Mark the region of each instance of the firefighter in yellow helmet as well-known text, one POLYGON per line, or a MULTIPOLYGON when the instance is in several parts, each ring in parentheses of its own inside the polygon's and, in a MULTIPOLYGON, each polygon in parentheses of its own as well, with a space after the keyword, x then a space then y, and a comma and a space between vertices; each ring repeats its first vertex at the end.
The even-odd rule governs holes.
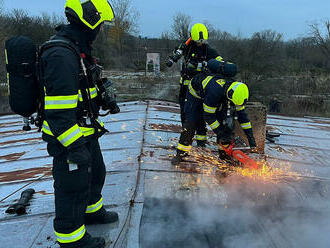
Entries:
POLYGON ((103 123, 98 119, 99 109, 109 110, 113 115, 120 111, 115 99, 111 82, 105 78, 101 78, 101 67, 97 65, 91 54, 93 42, 102 28, 103 23, 112 21, 114 14, 111 6, 107 0, 67 0, 64 11, 70 24, 57 27, 57 34, 42 46, 42 54, 40 62, 42 71, 41 78, 45 91, 45 95, 43 131, 43 138, 47 143, 48 154, 53 157, 53 170, 55 201, 55 212, 54 227, 56 238, 61 248, 105 248, 105 239, 100 237, 91 237, 86 230, 85 224, 103 224, 118 221, 118 213, 106 211, 103 205, 103 198, 101 192, 104 184, 106 170, 98 140, 106 131, 103 123))
POLYGON ((222 148, 222 145, 225 146, 229 145, 233 138, 234 124, 235 115, 247 137, 249 144, 252 149, 256 148, 256 143, 253 134, 251 123, 245 111, 245 105, 249 97, 249 91, 247 85, 241 82, 238 82, 233 79, 237 72, 237 67, 234 63, 220 62, 213 59, 208 62, 209 73, 204 72, 194 77, 189 85, 189 90, 187 94, 187 100, 185 106, 185 111, 186 117, 177 148, 177 154, 172 160, 172 165, 177 165, 182 161, 184 156, 188 155, 191 148, 192 140, 197 126, 206 121, 210 127, 217 136, 217 140, 219 145, 219 158, 222 160, 228 160, 230 159, 222 148))
POLYGON ((201 46, 204 41, 208 40, 208 31, 205 25, 201 24, 202 23, 198 23, 194 25, 191 30, 191 35, 190 35, 192 40, 196 42, 198 46, 201 46))
MULTIPOLYGON (((211 59, 215 59, 219 61, 223 60, 216 50, 212 48, 207 44, 208 36, 208 31, 205 25, 200 23, 198 23, 193 25, 190 32, 190 37, 187 41, 182 43, 179 47, 174 50, 172 55, 169 56, 169 60, 167 62, 167 66, 171 66, 175 63, 182 57, 184 58, 181 71, 179 99, 181 119, 182 125, 183 125, 185 119, 184 106, 187 93, 188 85, 192 78, 202 72, 203 68, 207 64, 206 62, 211 59)), ((196 134, 195 138, 198 146, 205 146, 206 142, 206 127, 205 123, 201 123, 196 130, 196 134)))

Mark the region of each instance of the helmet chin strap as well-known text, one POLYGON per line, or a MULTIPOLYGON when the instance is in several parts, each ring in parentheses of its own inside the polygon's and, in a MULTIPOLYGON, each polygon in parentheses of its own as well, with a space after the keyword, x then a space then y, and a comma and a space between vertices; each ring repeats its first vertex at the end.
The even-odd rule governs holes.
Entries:
POLYGON ((91 46, 93 42, 96 38, 98 33, 100 32, 100 27, 98 27, 93 30, 92 30, 87 27, 85 27, 80 24, 74 22, 67 25, 64 25, 57 28, 58 34, 61 36, 67 37, 69 39, 75 42, 78 46, 80 50, 80 52, 85 53, 87 57, 91 54, 92 47, 91 46))
POLYGON ((93 30, 87 27, 86 29, 89 31, 85 31, 86 37, 88 42, 92 43, 93 42, 96 40, 97 36, 99 33, 101 29, 101 24, 99 25, 93 30))

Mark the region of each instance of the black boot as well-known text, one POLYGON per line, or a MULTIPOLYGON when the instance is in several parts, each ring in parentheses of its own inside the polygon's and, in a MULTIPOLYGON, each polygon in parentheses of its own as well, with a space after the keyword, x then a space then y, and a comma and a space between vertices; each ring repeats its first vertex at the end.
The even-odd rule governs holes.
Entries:
POLYGON ((101 237, 93 237, 88 233, 86 232, 83 238, 80 240, 76 242, 69 244, 71 243, 64 244, 60 244, 60 248, 100 248, 104 248, 105 246, 105 239, 101 237))
POLYGON ((197 140, 197 147, 206 147, 206 140, 197 140))
POLYGON ((180 154, 178 154, 172 158, 171 163, 173 165, 177 165, 181 162, 183 161, 183 156, 180 154))
POLYGON ((119 218, 117 213, 116 212, 106 211, 104 207, 101 208, 101 209, 94 213, 89 214, 85 214, 85 223, 86 225, 93 224, 107 224, 112 223, 118 221, 119 218))
POLYGON ((218 153, 219 151, 219 159, 224 161, 227 162, 232 162, 232 158, 223 150, 219 150, 218 153))

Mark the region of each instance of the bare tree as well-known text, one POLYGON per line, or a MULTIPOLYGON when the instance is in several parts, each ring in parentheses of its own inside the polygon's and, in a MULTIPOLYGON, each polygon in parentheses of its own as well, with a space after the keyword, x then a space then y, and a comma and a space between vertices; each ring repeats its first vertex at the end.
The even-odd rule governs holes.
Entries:
POLYGON ((219 39, 218 35, 220 32, 220 30, 218 30, 210 23, 206 20, 204 20, 203 23, 206 27, 208 31, 208 38, 211 40, 217 40, 219 39))
POLYGON ((189 37, 189 28, 191 24, 192 19, 190 16, 180 12, 176 14, 173 19, 172 30, 172 35, 174 39, 183 40, 187 40, 189 37))
POLYGON ((242 65, 248 73, 245 75, 246 79, 254 74, 254 76, 259 77, 262 75, 267 76, 278 72, 283 63, 281 63, 283 58, 282 39, 282 34, 276 32, 271 30, 266 30, 254 33, 251 38, 251 39, 246 42, 246 46, 244 50, 245 55, 242 59, 242 65))
POLYGON ((165 32, 162 32, 160 39, 163 40, 170 40, 171 38, 171 34, 167 31, 163 31, 165 32))
POLYGON ((3 0, 0 0, 0 33, 1 31, 0 35, 3 35, 3 31, 2 33, 4 26, 4 22, 3 24, 4 18, 4 12, 3 14, 4 10, 3 12, 4 7, 4 3, 3 0))
POLYGON ((112 3, 114 9, 115 15, 115 20, 114 22, 116 27, 127 33, 134 33, 138 32, 138 26, 137 22, 138 20, 139 14, 136 9, 132 6, 132 0, 113 0, 112 3))
POLYGON ((133 8, 132 4, 132 0, 113 0, 112 3, 113 8, 115 13, 115 19, 113 28, 111 28, 111 30, 110 34, 115 41, 119 49, 121 55, 123 52, 123 38, 126 34, 130 34, 137 33, 138 31, 138 27, 137 20, 138 22, 139 13, 133 8))
POLYGON ((316 23, 312 24, 308 27, 310 27, 310 31, 313 37, 313 39, 316 44, 322 51, 324 55, 328 58, 330 58, 330 20, 327 20, 322 23, 322 27, 321 28, 319 23, 316 23))

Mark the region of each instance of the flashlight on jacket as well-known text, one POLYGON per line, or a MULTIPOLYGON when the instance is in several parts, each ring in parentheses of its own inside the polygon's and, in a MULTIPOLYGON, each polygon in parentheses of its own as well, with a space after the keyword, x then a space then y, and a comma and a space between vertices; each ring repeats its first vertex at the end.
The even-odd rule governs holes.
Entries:
POLYGON ((180 49, 175 50, 171 56, 169 56, 169 58, 167 62, 166 63, 167 66, 170 67, 175 63, 181 58, 183 54, 183 50, 179 48, 180 49))

